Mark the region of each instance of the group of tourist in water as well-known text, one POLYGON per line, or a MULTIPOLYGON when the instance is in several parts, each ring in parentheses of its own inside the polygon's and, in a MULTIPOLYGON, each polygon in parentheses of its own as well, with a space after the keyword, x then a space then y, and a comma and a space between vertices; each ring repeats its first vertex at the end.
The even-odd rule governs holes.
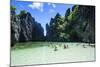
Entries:
MULTIPOLYGON (((48 46, 54 48, 54 51, 57 51, 58 50, 58 46, 57 45, 53 45, 52 43, 48 46)), ((64 44, 63 47, 63 49, 68 49, 69 47, 69 46, 64 44)), ((63 46, 61 45, 60 43, 59 47, 63 46)))
MULTIPOLYGON (((62 45, 63 44, 55 45, 51 43, 49 46, 50 47, 54 48, 54 51, 58 51, 58 46, 60 47, 63 46, 63 49, 68 49, 69 47, 69 45, 64 45, 66 44, 62 45)), ((83 43, 82 47, 85 48, 87 48, 87 46, 94 47, 96 46, 94 45, 89 45, 91 44, 87 45, 84 45, 83 43)), ((79 45, 78 43, 77 46, 79 45)))

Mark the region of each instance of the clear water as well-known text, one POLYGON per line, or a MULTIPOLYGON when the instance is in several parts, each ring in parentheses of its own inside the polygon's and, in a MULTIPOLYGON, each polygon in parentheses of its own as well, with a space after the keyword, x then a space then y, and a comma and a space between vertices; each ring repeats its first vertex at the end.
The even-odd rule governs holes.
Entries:
MULTIPOLYGON (((51 43, 47 42, 39 42, 35 43, 31 43, 31 46, 26 48, 22 48, 24 49, 20 48, 20 50, 18 46, 14 47, 17 49, 12 49, 11 52, 11 66, 22 65, 28 65, 41 64, 56 63, 70 62, 74 62, 87 61, 94 61, 95 59, 95 48, 93 47, 88 46, 88 44, 86 43, 62 43, 58 42, 60 43, 55 42, 51 43), (64 49, 64 45, 65 45, 67 46, 68 44, 68 48, 64 49), (57 48, 56 52, 55 50, 55 44, 57 48), (82 46, 85 45, 85 48, 82 46)), ((26 44, 25 42, 26 45, 30 43, 28 43, 26 44)))

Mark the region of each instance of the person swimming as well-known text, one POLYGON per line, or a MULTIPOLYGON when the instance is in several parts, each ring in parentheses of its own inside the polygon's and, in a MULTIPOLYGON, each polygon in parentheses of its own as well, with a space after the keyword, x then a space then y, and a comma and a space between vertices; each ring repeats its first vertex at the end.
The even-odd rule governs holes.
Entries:
POLYGON ((83 48, 86 48, 84 44, 83 43, 83 48))

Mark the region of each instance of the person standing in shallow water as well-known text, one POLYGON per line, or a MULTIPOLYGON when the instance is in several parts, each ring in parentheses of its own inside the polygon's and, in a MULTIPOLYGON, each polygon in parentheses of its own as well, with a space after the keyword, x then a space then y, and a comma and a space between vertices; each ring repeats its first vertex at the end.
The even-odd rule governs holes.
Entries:
POLYGON ((67 46, 65 45, 64 45, 64 49, 68 48, 68 44, 67 46))
POLYGON ((54 51, 55 51, 59 50, 57 48, 57 46, 55 46, 54 51))

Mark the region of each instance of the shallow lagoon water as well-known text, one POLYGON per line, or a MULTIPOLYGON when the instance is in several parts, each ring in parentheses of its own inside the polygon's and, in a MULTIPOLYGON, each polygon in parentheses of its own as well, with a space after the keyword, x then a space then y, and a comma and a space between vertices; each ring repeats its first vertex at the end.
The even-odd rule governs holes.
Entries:
MULTIPOLYGON (((88 61, 94 61, 95 59, 95 48, 93 47, 88 46, 88 44, 86 43, 66 43, 62 42, 64 43, 60 42, 59 43, 55 42, 51 42, 53 43, 49 42, 39 42, 35 43, 31 43, 32 45, 32 46, 27 48, 21 49, 22 48, 18 49, 20 47, 14 47, 17 49, 12 49, 11 52, 11 66, 22 65, 31 65, 42 64, 57 63, 73 62, 88 61), (64 45, 68 45, 68 48, 64 49, 64 45), (55 44, 57 48, 57 51, 53 51, 55 50, 55 44), (38 46, 36 48, 36 45, 40 45, 38 46), (86 48, 83 47, 84 44, 86 48)), ((27 44, 29 44, 28 42, 27 44)))

